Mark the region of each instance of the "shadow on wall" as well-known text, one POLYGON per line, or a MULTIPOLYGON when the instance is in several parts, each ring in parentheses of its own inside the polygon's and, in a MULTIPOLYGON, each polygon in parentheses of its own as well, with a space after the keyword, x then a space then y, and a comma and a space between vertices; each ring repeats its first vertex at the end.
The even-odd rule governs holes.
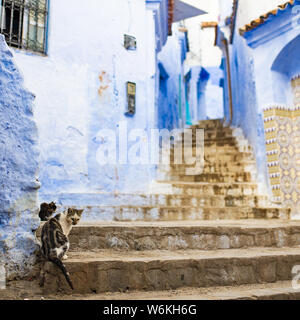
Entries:
POLYGON ((210 77, 207 83, 205 95, 206 96, 205 100, 206 108, 206 115, 208 119, 221 119, 224 117, 223 94, 223 90, 220 86, 220 82, 223 77, 223 71, 218 67, 206 67, 207 72, 209 73, 210 77))
POLYGON ((272 66, 273 85, 274 89, 274 101, 285 104, 292 106, 293 102, 293 95, 291 83, 292 78, 297 77, 300 73, 300 35, 299 35, 288 43, 281 51, 276 58, 272 66))

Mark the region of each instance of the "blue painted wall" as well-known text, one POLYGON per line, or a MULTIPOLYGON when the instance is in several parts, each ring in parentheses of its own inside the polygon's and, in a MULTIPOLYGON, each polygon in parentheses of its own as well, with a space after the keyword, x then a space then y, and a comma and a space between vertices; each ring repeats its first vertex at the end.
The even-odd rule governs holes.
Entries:
POLYGON ((189 48, 187 33, 179 30, 178 24, 174 24, 172 31, 172 36, 169 36, 166 44, 158 56, 159 91, 158 102, 158 110, 157 114, 158 128, 171 130, 175 128, 182 128, 187 127, 203 119, 206 119, 206 86, 210 76, 208 72, 200 66, 188 66, 185 62, 189 48))
MULTIPOLYGON (((98 151, 103 149, 106 141, 98 133, 104 129, 113 130, 118 137, 118 122, 127 122, 128 132, 134 128, 147 131, 157 126, 156 81, 157 53, 165 43, 168 31, 168 21, 167 0, 153 1, 134 0, 94 1, 84 8, 85 14, 81 16, 80 24, 74 19, 82 10, 82 1, 78 0, 50 1, 48 56, 40 56, 17 50, 15 54, 17 62, 23 72, 27 87, 36 93, 36 106, 35 117, 38 127, 41 165, 40 174, 41 187, 39 195, 40 202, 53 200, 63 205, 64 194, 69 194, 75 205, 89 206, 85 195, 110 192, 131 193, 146 193, 153 178, 153 165, 115 164, 103 165, 98 162, 97 155, 98 151), (126 116, 127 99, 126 86, 127 81, 136 83, 136 113, 132 116, 126 116), (136 50, 126 50, 124 46, 124 34, 135 36, 137 45, 136 50)), ((129 142, 129 149, 133 142, 129 142)))
POLYGON ((157 124, 158 129, 166 129, 171 130, 174 128, 178 127, 179 116, 178 103, 178 92, 175 92, 175 96, 172 97, 169 91, 169 88, 176 88, 176 84, 171 82, 175 80, 177 82, 179 80, 174 77, 170 78, 169 74, 165 70, 162 63, 159 63, 159 87, 158 110, 158 126, 157 124))
POLYGON ((175 128, 183 127, 186 121, 186 80, 184 72, 184 62, 188 48, 186 33, 184 32, 178 31, 178 25, 174 25, 172 31, 172 36, 168 37, 166 44, 158 55, 158 64, 159 86, 157 121, 159 129, 166 129, 171 130, 175 128))
POLYGON ((198 76, 197 87, 197 113, 198 119, 196 120, 203 120, 207 119, 206 97, 205 92, 206 94, 206 88, 208 80, 209 82, 210 75, 205 68, 199 68, 201 69, 198 76))
POLYGON ((5 42, 4 37, 0 34, 0 257, 6 265, 7 271, 9 276, 19 275, 27 272, 34 261, 34 257, 33 253, 36 248, 35 241, 32 230, 37 228, 39 224, 37 201, 37 191, 40 185, 36 178, 38 167, 37 130, 33 117, 33 104, 34 96, 23 87, 23 79, 14 62, 12 54, 5 42))
POLYGON ((256 96, 256 92, 254 62, 251 50, 247 45, 244 39, 238 34, 238 30, 236 30, 233 43, 231 49, 231 61, 233 104, 233 114, 232 125, 235 127, 241 127, 246 137, 249 141, 254 150, 257 162, 258 171, 261 175, 257 178, 265 185, 269 184, 268 183, 266 172, 266 156, 265 149, 264 128, 262 116, 258 109, 256 96))
MULTIPOLYGON (((271 15, 267 22, 241 36, 237 27, 234 31, 233 42, 229 47, 230 64, 231 70, 233 113, 232 125, 235 127, 241 127, 246 137, 249 141, 254 150, 258 169, 258 180, 261 184, 261 186, 270 192, 268 173, 266 163, 266 156, 263 117, 263 109, 273 104, 283 104, 290 107, 292 103, 291 78, 296 75, 299 75, 300 69, 299 57, 300 43, 300 28, 295 28, 292 22, 293 17, 292 10, 293 6, 289 5, 284 11, 279 11, 276 17, 271 15)), ((220 40, 223 35, 219 32, 219 40, 218 45, 222 48, 224 56, 222 63, 222 67, 224 71, 224 79, 223 83, 224 91, 224 109, 225 117, 229 123, 229 118, 228 75, 226 64, 224 44, 220 40)), ((237 18, 237 26, 240 17, 238 11, 237 18)), ((300 4, 300 1, 295 1, 294 6, 300 4)))
POLYGON ((219 66, 209 66, 204 68, 209 74, 209 78, 206 85, 206 89, 205 93, 206 97, 205 100, 206 115, 208 119, 222 119, 224 116, 223 98, 222 93, 222 89, 220 86, 220 81, 223 77, 223 73, 219 66))

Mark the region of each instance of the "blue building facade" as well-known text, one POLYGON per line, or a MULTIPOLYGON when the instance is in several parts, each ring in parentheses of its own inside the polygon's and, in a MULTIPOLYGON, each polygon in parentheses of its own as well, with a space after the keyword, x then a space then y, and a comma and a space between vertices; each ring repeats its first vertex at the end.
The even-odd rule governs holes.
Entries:
POLYGON ((172 35, 168 37, 166 44, 158 56, 158 63, 159 67, 158 71, 159 79, 158 115, 158 128, 171 130, 177 128, 183 128, 187 120, 186 115, 187 95, 186 97, 188 83, 190 79, 187 78, 184 71, 184 63, 188 49, 188 42, 185 30, 181 30, 177 24, 175 24, 172 29, 172 35))
POLYGON ((247 8, 244 1, 233 1, 232 15, 219 24, 216 42, 223 52, 222 68, 224 72, 222 83, 224 90, 224 112, 227 123, 235 127, 241 127, 254 150, 258 169, 258 179, 263 190, 271 194, 271 188, 268 170, 268 162, 264 122, 264 109, 274 105, 283 105, 289 108, 294 106, 291 80, 299 75, 299 52, 300 40, 299 13, 296 9, 300 5, 298 0, 286 2, 268 13, 261 12, 256 20, 250 21, 245 25, 241 25, 243 15, 247 8))
MULTIPOLYGON (((24 50, 13 49, 15 58, 24 76, 26 86, 36 95, 36 109, 34 116, 38 127, 40 154, 40 174, 41 188, 39 194, 39 202, 56 201, 60 205, 77 205, 88 206, 91 202, 85 200, 101 193, 113 193, 124 192, 131 193, 146 192, 148 184, 153 178, 155 167, 150 164, 141 164, 143 169, 136 165, 116 160, 104 165, 99 162, 99 154, 108 147, 109 141, 102 136, 103 130, 110 130, 116 134, 116 148, 118 152, 119 123, 126 124, 128 130, 135 129, 148 133, 150 129, 157 127, 157 97, 159 92, 157 83, 158 55, 167 40, 169 29, 169 0, 135 0, 128 2, 121 0, 114 2, 93 2, 86 7, 80 23, 75 18, 82 8, 82 2, 78 0, 67 0, 63 2, 48 1, 48 34, 46 55, 41 56, 24 50), (134 110, 129 111, 129 91, 128 83, 133 85, 134 110)), ((139 143, 134 139, 128 142, 128 149, 139 143)))
POLYGON ((8 278, 17 275, 24 274, 29 271, 35 260, 34 256, 34 252, 36 248, 35 239, 33 231, 36 230, 39 224, 37 195, 40 184, 37 179, 38 171, 38 158, 39 154, 37 146, 38 142, 37 128, 33 118, 33 105, 34 95, 29 92, 24 88, 23 79, 13 59, 12 54, 5 41, 3 35, 0 35, 0 158, 1 156, 0 183, 0 262, 5 264, 8 278))
MULTIPOLYGON (((211 77, 210 73, 200 65, 189 66, 186 62, 187 54, 189 50, 188 30, 178 24, 173 24, 172 36, 169 36, 166 44, 158 56, 159 66, 158 72, 159 76, 158 120, 158 128, 171 130, 177 128, 184 128, 197 123, 200 120, 207 119, 207 98, 213 96, 206 92, 208 81, 211 77)), ((210 70, 212 74, 216 70, 210 70)), ((220 73, 217 77, 222 76, 220 73)))
POLYGON ((156 179, 156 165, 150 162, 144 162, 141 156, 144 139, 151 137, 151 129, 160 128, 181 128, 192 122, 189 102, 191 76, 185 72, 183 64, 188 48, 186 33, 172 28, 173 20, 189 17, 182 8, 188 8, 188 15, 194 15, 193 7, 180 4, 180 0, 140 0, 109 2, 94 1, 87 6, 79 24, 74 19, 82 9, 82 0, 52 1, 40 0, 46 4, 44 34, 46 38, 43 51, 33 52, 22 47, 11 47, 16 62, 24 76, 25 86, 36 95, 34 116, 39 134, 38 144, 40 151, 39 161, 40 165, 39 178, 41 184, 38 203, 55 201, 62 210, 69 205, 93 208, 83 218, 88 219, 112 220, 114 213, 104 209, 99 213, 99 206, 110 205, 116 194, 146 194, 152 181, 156 179), (127 136, 126 150, 120 149, 120 140, 127 136), (106 153, 113 156, 104 164, 99 159, 106 153), (143 138, 130 135, 132 129, 142 133, 143 138), (164 61, 159 59, 163 50, 167 53, 164 61), (112 140, 105 134, 108 132, 115 134, 112 140), (107 152, 114 147, 117 154, 107 152), (130 156, 133 156, 135 163, 131 163, 130 156))

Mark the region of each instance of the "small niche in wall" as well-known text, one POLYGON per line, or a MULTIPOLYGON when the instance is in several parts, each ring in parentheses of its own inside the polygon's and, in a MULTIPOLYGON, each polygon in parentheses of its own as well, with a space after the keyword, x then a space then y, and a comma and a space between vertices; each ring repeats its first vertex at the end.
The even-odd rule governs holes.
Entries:
POLYGON ((133 116, 135 114, 136 108, 136 84, 132 82, 128 82, 126 83, 127 101, 127 110, 125 113, 125 115, 129 116, 133 116))
POLYGON ((125 34, 124 35, 124 46, 126 50, 133 50, 133 51, 137 49, 137 47, 136 38, 132 36, 125 34))

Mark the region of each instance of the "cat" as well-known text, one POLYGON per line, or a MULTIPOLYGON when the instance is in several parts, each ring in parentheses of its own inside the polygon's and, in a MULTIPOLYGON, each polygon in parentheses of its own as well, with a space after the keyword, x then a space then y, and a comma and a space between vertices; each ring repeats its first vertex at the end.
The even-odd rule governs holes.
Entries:
POLYGON ((53 202, 52 202, 48 204, 46 203, 42 203, 40 206, 39 216, 42 222, 43 221, 48 221, 49 219, 53 214, 56 210, 57 208, 55 203, 53 202))
POLYGON ((69 208, 66 212, 61 213, 50 219, 45 223, 42 229, 41 236, 42 247, 41 250, 44 258, 54 263, 60 268, 72 290, 73 290, 73 284, 70 278, 70 275, 62 261, 62 259, 68 259, 66 254, 69 249, 70 244, 69 243, 68 236, 73 226, 77 224, 80 221, 83 210, 69 208))

